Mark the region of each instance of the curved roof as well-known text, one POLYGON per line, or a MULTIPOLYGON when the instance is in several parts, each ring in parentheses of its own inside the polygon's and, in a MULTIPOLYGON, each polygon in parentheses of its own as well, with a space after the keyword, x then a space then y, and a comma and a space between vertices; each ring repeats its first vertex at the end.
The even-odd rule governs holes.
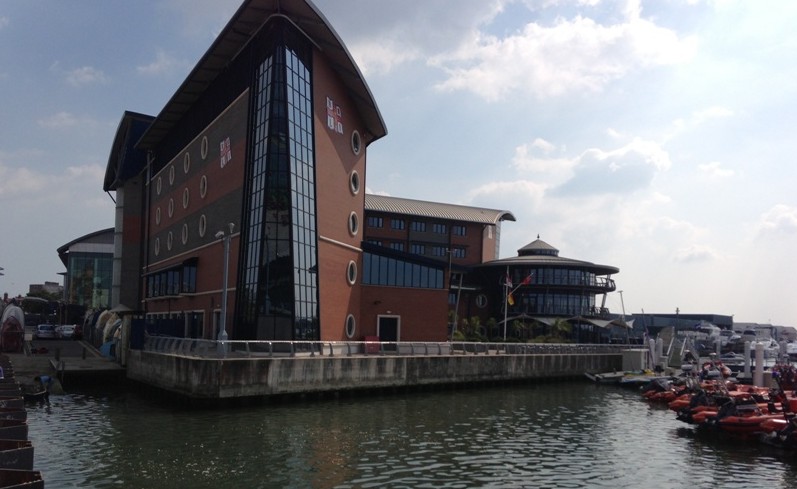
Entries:
POLYGON ((338 35, 315 5, 308 0, 245 0, 219 35, 160 113, 139 142, 140 148, 149 149, 156 145, 187 112, 217 77, 267 22, 276 15, 286 18, 307 35, 323 53, 339 76, 358 109, 369 135, 365 135, 367 143, 382 137, 387 133, 386 127, 373 97, 358 67, 338 35))
POLYGON ((490 261, 479 266, 484 267, 509 266, 526 267, 551 266, 565 268, 586 268, 595 273, 601 275, 609 275, 619 273, 619 268, 607 265, 601 265, 586 261, 567 258, 558 256, 559 250, 543 241, 538 239, 518 250, 518 256, 490 261))
POLYGON ((103 186, 104 191, 116 190, 118 186, 128 179, 135 176, 143 170, 146 164, 146 153, 133 147, 153 121, 154 117, 129 111, 125 111, 116 132, 106 168, 105 178, 103 186))
POLYGON ((496 224, 503 220, 516 221, 515 217, 510 211, 489 209, 408 199, 378 195, 365 194, 365 210, 432 218, 489 224, 496 224))
POLYGON ((90 233, 75 239, 56 249, 62 262, 66 265, 67 263, 67 255, 70 248, 78 243, 89 242, 114 243, 114 236, 115 228, 111 227, 106 229, 101 230, 90 233))

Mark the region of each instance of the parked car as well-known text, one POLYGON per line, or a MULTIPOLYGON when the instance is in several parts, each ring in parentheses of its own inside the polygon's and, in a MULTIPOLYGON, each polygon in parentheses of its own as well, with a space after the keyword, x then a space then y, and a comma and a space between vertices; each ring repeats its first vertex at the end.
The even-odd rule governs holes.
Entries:
POLYGON ((33 336, 35 340, 36 339, 55 339, 56 335, 55 326, 51 324, 40 324, 36 326, 36 328, 33 336))
POLYGON ((57 337, 61 339, 71 339, 75 337, 75 333, 76 329, 75 325, 60 325, 55 328, 57 337))

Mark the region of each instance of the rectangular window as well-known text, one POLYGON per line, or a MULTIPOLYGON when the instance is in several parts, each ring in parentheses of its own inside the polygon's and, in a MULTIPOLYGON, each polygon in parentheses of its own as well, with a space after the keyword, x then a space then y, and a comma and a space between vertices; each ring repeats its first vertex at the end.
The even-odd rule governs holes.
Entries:
POLYGON ((367 242, 374 245, 378 246, 382 246, 382 241, 380 240, 368 239, 367 242))
POLYGON ((390 248, 394 250, 401 251, 403 252, 404 250, 404 243, 402 242, 391 242, 390 244, 390 248))
POLYGON ((367 220, 367 226, 369 227, 378 228, 382 228, 383 226, 383 218, 381 217, 368 217, 367 220))
POLYGON ((432 249, 432 255, 435 256, 439 257, 446 256, 446 248, 441 246, 433 246, 432 249))
POLYGON ((411 226, 411 230, 417 232, 425 232, 426 230, 426 223, 421 221, 412 221, 411 226))
POLYGON ((405 221, 402 219, 391 219, 391 228, 395 230, 404 230, 405 228, 405 221))
POLYGON ((446 224, 438 223, 434 223, 432 228, 434 233, 439 234, 446 234, 447 230, 447 226, 446 224))
POLYGON ((466 227, 461 225, 453 225, 452 228, 452 234, 456 236, 466 236, 466 227))
POLYGON ((454 258, 458 258, 463 259, 466 257, 465 248, 459 247, 454 247, 452 251, 452 254, 454 258))
POLYGON ((415 254, 424 255, 426 251, 425 250, 425 245, 421 244, 412 244, 411 247, 411 253, 415 254))

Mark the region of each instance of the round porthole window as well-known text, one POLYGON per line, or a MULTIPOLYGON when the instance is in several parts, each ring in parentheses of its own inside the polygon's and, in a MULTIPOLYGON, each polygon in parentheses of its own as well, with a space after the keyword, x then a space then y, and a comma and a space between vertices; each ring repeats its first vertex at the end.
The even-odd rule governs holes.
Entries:
POLYGON ((157 209, 156 207, 155 217, 156 225, 160 225, 161 221, 161 210, 159 206, 157 209))
POLYGON ((173 241, 173 233, 170 231, 167 236, 167 250, 171 250, 172 249, 173 241))
POLYGON ((345 333, 348 339, 354 338, 356 333, 356 322, 355 317, 351 314, 349 314, 346 319, 345 326, 345 333))
POLYGON ((208 153, 208 141, 207 136, 203 136, 202 141, 201 139, 200 153, 202 160, 206 160, 208 153))
POLYGON ((188 174, 190 169, 190 153, 186 152, 184 156, 183 163, 184 173, 188 174))
POLYGON ((206 233, 207 229, 207 226, 206 217, 204 214, 200 216, 198 229, 200 237, 204 237, 206 233))
POLYGON ((168 208, 168 217, 172 217, 174 213, 174 202, 172 198, 169 199, 168 208))
POLYGON ((362 141, 359 133, 357 130, 353 130, 351 137, 351 146, 352 150, 355 155, 359 155, 361 150, 362 141))
POLYGON ((159 176, 156 181, 156 194, 159 195, 160 195, 162 188, 162 178, 159 176))
POLYGON ((358 232, 359 228, 359 221, 356 212, 352 212, 349 217, 349 231, 352 236, 356 236, 358 232))
POLYGON ((360 186, 360 180, 359 175, 357 171, 352 171, 350 175, 350 188, 351 192, 355 195, 359 192, 360 186))
POLYGON ((175 170, 173 164, 169 169, 169 184, 172 185, 173 185, 175 178, 175 170))
POLYGON ((182 233, 181 240, 183 245, 187 244, 188 238, 188 234, 189 232, 187 223, 184 223, 182 229, 182 233))
POLYGON ((354 285, 356 283, 357 275, 357 266, 354 261, 350 261, 347 268, 347 280, 350 285, 354 285))
POLYGON ((160 242, 159 238, 156 238, 154 244, 154 252, 155 256, 158 256, 160 252, 160 242))
POLYGON ((185 187, 183 194, 182 200, 183 208, 186 209, 188 208, 190 195, 189 194, 189 189, 185 187))
POLYGON ((200 197, 204 199, 207 193, 207 179, 206 175, 203 175, 200 180, 199 190, 200 192, 200 197))

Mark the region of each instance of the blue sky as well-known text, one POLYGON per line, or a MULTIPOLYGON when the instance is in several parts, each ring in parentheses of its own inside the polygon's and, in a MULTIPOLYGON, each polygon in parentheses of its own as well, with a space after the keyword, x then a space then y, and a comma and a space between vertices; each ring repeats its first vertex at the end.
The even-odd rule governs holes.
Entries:
MULTIPOLYGON (((710 313, 734 315, 735 320, 797 326, 797 302, 792 298, 797 272, 797 200, 794 156, 797 152, 797 29, 797 2, 726 0, 406 0, 316 0, 316 4, 338 32, 362 70, 386 121, 389 135, 368 147, 367 189, 372 193, 509 210, 518 218, 503 225, 501 257, 512 256, 538 235, 565 256, 621 268, 615 279, 623 297, 613 293, 606 301, 612 311, 710 313)), ((82 235, 113 226, 113 202, 101 187, 112 139, 124 109, 156 115, 237 8, 239 0, 71 1, 0 2, 0 201, 5 231, 0 249, 0 292, 27 293, 28 284, 62 280, 56 248, 82 235)))

